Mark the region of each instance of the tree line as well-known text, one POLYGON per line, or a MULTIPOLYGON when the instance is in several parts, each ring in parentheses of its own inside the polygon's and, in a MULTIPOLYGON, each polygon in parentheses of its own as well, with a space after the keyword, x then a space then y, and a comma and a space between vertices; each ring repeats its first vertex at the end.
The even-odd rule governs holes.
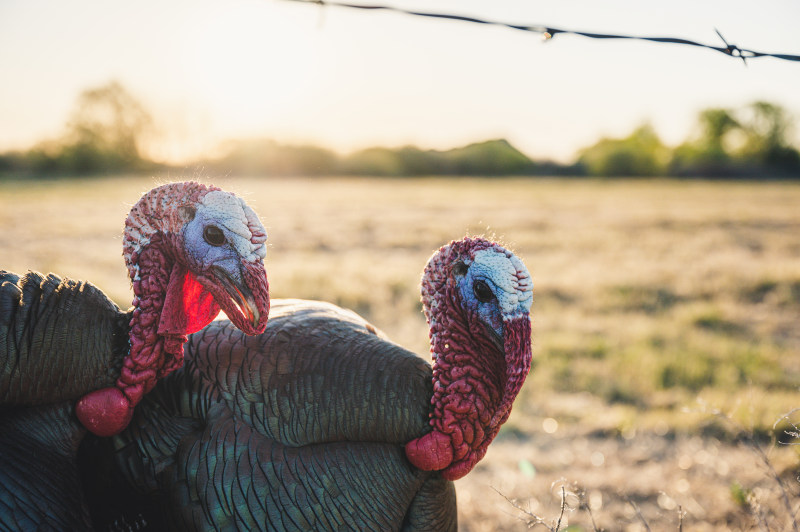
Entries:
MULTIPOLYGON (((225 143, 220 157, 196 161, 190 165, 225 174, 306 176, 339 175, 395 176, 463 175, 499 176, 528 175, 675 177, 730 178, 800 178, 800 154, 791 141, 793 119, 785 109, 774 103, 758 101, 739 109, 711 108, 699 113, 694 134, 678 146, 666 146, 651 126, 645 123, 623 138, 604 138, 578 152, 572 165, 533 160, 503 139, 480 142, 449 150, 425 150, 411 145, 395 149, 376 147, 341 155, 322 147, 310 145, 285 145, 270 139, 246 139, 225 143)), ((170 167, 152 160, 143 153, 142 142, 153 130, 153 119, 142 104, 116 81, 103 86, 86 90, 79 96, 62 135, 23 151, 0 153, 0 175, 22 177, 69 176, 153 171, 170 167)))
POLYGON ((757 101, 740 109, 710 108, 698 113, 695 135, 672 149, 663 143, 650 125, 642 125, 625 138, 615 139, 603 139, 579 152, 578 162, 588 175, 607 176, 660 176, 726 178, 747 177, 787 177, 800 178, 800 152, 790 144, 793 122, 785 109, 773 103, 757 101))

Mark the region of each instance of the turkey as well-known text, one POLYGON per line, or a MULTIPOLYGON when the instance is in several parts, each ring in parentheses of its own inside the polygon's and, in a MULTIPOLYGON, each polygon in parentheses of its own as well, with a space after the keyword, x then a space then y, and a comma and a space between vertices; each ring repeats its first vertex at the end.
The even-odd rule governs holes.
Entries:
POLYGON ((230 193, 197 183, 174 183, 155 188, 143 196, 131 211, 125 223, 123 252, 135 295, 132 308, 124 313, 92 284, 31 272, 22 276, 0 270, 0 529, 84 529, 89 522, 78 479, 76 451, 87 430, 103 437, 118 433, 129 423, 135 407, 158 380, 181 366, 186 335, 200 330, 223 309, 236 327, 248 335, 264 331, 269 311, 269 293, 264 265, 266 233, 254 212, 239 198, 230 193))
POLYGON ((225 530, 456 530, 455 480, 468 473, 482 457, 506 417, 531 365, 530 307, 532 300, 532 280, 521 260, 505 249, 482 238, 467 238, 442 247, 430 260, 421 279, 423 308, 430 327, 433 368, 421 358, 394 343, 356 314, 327 303, 293 300, 274 300, 266 332, 249 338, 222 320, 191 336, 185 347, 185 367, 163 380, 144 399, 128 429, 112 439, 87 441, 82 451, 94 522, 100 529, 121 523, 146 523, 154 529, 225 530))

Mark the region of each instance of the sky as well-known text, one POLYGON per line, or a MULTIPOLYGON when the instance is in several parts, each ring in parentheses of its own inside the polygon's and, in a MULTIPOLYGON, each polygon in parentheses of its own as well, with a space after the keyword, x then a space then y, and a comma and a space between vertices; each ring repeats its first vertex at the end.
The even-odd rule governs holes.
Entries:
MULTIPOLYGON (((532 158, 571 162, 577 150, 605 136, 625 136, 641 123, 650 122, 666 143, 676 145, 693 132, 698 111, 710 107, 740 108, 757 99, 778 103, 800 118, 800 63, 765 58, 743 62, 700 48, 633 41, 602 41, 561 34, 546 42, 537 34, 467 23, 272 0, 140 0, 126 3, 106 0, 3 0, 0 4, 0 151, 28 148, 40 140, 59 137, 80 92, 117 79, 153 114, 156 128, 147 150, 156 159, 181 162, 215 153, 226 139, 268 137, 285 143, 316 143, 343 153, 374 145, 446 149, 486 139, 505 138, 532 158)), ((680 37, 720 46, 717 28, 731 44, 760 51, 800 54, 800 1, 766 0, 757 4, 738 0, 673 0, 665 3, 640 0, 389 0, 384 4, 409 9, 467 15, 500 21, 604 33, 680 37)))

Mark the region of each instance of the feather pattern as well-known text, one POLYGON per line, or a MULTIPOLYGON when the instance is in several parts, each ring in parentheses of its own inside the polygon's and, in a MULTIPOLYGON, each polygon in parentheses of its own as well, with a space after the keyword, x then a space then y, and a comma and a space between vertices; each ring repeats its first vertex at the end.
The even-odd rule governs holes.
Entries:
POLYGON ((29 272, 23 276, 0 270, 0 405, 27 405, 46 404, 74 398, 87 390, 112 385, 121 368, 123 355, 128 351, 128 323, 131 314, 123 312, 97 288, 90 283, 61 278, 53 274, 43 275, 36 272, 29 272), (93 326, 86 328, 88 322, 93 326))
MULTIPOLYGON (((356 314, 326 303, 291 300, 275 301, 265 333, 250 338, 225 321, 217 322, 188 338, 184 368, 162 380, 143 401, 130 427, 99 453, 121 476, 115 481, 125 489, 146 494, 146 507, 157 524, 175 529, 320 530, 455 530, 457 526, 453 480, 467 474, 479 461, 509 413, 511 405, 530 368, 530 277, 522 263, 507 250, 482 239, 467 239, 444 246, 431 259, 423 277, 423 305, 431 326, 434 367, 392 342, 356 314)), ((102 488, 92 508, 112 508, 115 500, 103 500, 101 495, 115 490, 102 488)), ((115 513, 129 516, 141 510, 121 507, 115 513)))
MULTIPOLYGON (((428 415, 432 386, 430 366, 420 358, 386 339, 382 333, 353 313, 330 304, 295 300, 280 300, 273 305, 267 330, 257 337, 245 337, 228 322, 218 321, 191 337, 186 345, 185 367, 163 380, 144 398, 128 430, 113 439, 113 448, 100 452, 120 470, 129 489, 148 492, 156 521, 176 529, 236 528, 258 530, 456 530, 455 489, 437 473, 416 469, 404 456, 403 443, 429 430, 428 415), (174 427, 181 422, 186 430, 176 437, 174 427)), ((93 507, 109 507, 114 501, 92 502, 93 507)), ((121 508, 112 517, 132 510, 121 508)))
POLYGON ((83 495, 83 490, 74 456, 85 430, 77 421, 68 402, 62 404, 13 409, 0 416, 0 510, 0 530, 87 530, 91 528, 90 514, 83 495))

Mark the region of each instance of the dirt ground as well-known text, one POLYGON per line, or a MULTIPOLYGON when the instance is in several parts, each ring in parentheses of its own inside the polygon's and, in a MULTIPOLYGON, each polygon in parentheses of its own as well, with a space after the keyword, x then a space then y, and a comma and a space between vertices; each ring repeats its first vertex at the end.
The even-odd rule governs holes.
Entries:
MULTIPOLYGON (((773 447, 766 456, 784 483, 782 489, 758 452, 730 437, 706 429, 704 418, 685 413, 700 399, 764 433, 780 414, 797 407, 800 378, 800 210, 800 186, 796 183, 747 183, 650 180, 444 179, 288 179, 224 178, 216 184, 238 192, 260 213, 271 237, 267 262, 272 296, 327 300, 358 312, 400 344, 427 358, 428 332, 419 305, 419 273, 433 249, 465 233, 498 235, 525 260, 534 277, 534 368, 514 406, 514 411, 482 463, 457 484, 461 531, 528 530, 534 513, 554 530, 561 512, 561 486, 567 499, 559 530, 768 530, 793 530, 800 501, 800 446, 773 447)), ((158 181, 133 176, 105 179, 0 183, 0 267, 21 273, 29 269, 92 281, 125 308, 131 301, 130 287, 120 253, 120 229, 132 202, 158 181)))
POLYGON ((475 532, 555 529, 561 515, 560 528, 573 530, 678 531, 795 530, 800 501, 800 476, 797 447, 788 445, 762 446, 764 455, 746 442, 724 443, 712 437, 660 435, 654 433, 605 436, 568 429, 521 439, 513 436, 500 439, 493 444, 484 460, 466 477, 456 483, 459 508, 459 530, 475 532), (775 471, 780 477, 783 488, 774 478, 775 471), (786 504, 792 508, 794 518, 790 517, 786 504), (567 506, 561 516, 562 501, 567 506))

